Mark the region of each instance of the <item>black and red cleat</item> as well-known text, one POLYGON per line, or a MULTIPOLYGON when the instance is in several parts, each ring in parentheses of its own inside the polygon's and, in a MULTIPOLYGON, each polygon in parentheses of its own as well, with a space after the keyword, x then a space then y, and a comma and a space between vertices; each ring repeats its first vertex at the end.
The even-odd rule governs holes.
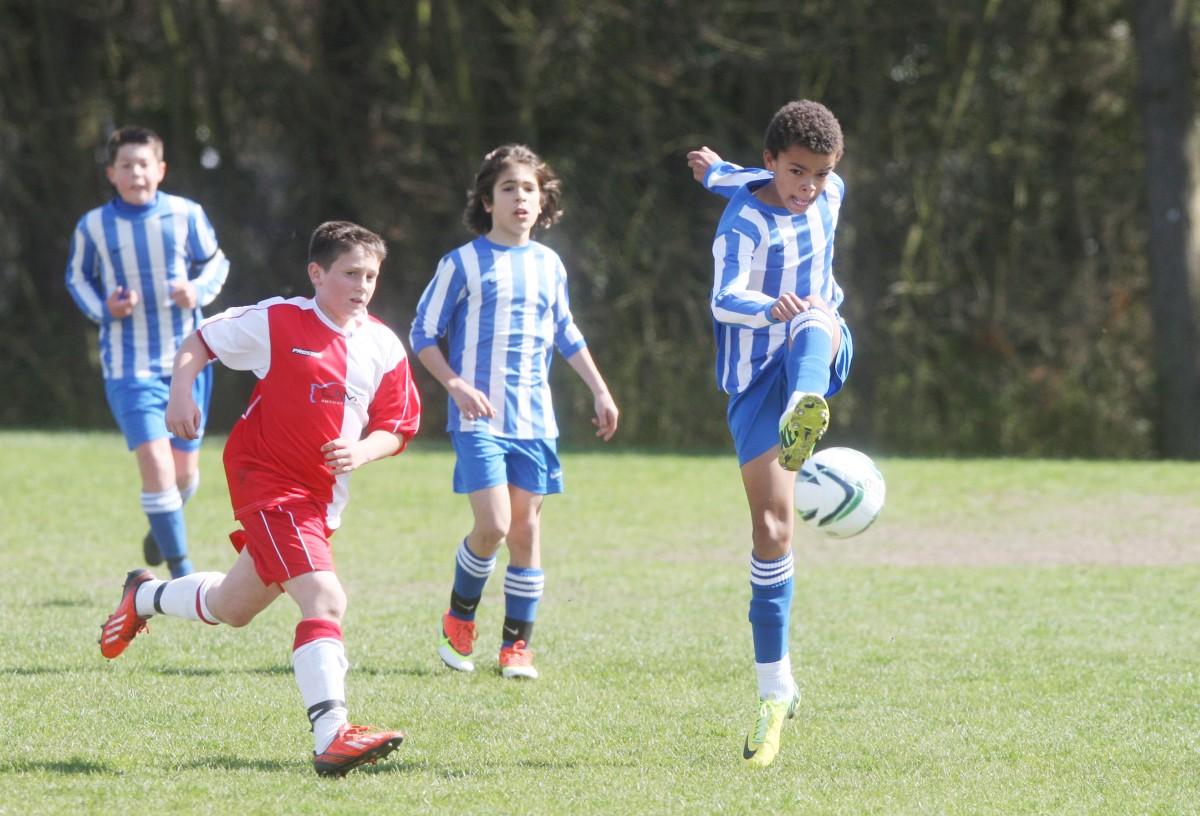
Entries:
POLYGON ((125 580, 121 599, 115 611, 111 614, 103 625, 99 644, 102 655, 111 660, 121 655, 137 634, 147 629, 146 619, 137 614, 135 600, 138 587, 143 583, 154 579, 154 575, 148 570, 141 568, 129 571, 125 580))
POLYGON ((387 730, 373 731, 367 726, 356 726, 347 724, 342 726, 337 735, 327 748, 321 754, 314 754, 314 767, 317 774, 325 776, 343 776, 349 771, 364 764, 373 764, 398 748, 404 739, 403 732, 387 730))

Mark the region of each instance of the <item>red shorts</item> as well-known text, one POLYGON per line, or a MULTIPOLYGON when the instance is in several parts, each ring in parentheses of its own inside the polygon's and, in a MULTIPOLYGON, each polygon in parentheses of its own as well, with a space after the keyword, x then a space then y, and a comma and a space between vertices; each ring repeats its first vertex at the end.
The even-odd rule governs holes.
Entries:
POLYGON ((329 539, 333 531, 325 525, 325 507, 315 502, 291 502, 245 513, 237 518, 244 529, 230 533, 230 539, 237 551, 248 550, 258 575, 266 585, 279 584, 303 574, 321 570, 334 571, 334 564, 329 539))

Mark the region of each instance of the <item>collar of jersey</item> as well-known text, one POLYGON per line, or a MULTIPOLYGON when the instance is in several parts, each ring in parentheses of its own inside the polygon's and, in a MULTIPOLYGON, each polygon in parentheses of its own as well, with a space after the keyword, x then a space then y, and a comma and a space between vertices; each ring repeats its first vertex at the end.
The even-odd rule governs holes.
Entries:
POLYGON ((315 298, 310 298, 312 304, 312 308, 319 320, 331 330, 344 336, 349 337, 364 327, 368 321, 367 315, 356 319, 350 325, 345 328, 341 328, 330 318, 326 315, 320 307, 315 298))
POLYGON ((163 194, 159 190, 152 201, 143 205, 133 205, 123 200, 119 195, 112 200, 112 205, 117 214, 125 218, 136 219, 146 218, 157 210, 163 198, 163 194))

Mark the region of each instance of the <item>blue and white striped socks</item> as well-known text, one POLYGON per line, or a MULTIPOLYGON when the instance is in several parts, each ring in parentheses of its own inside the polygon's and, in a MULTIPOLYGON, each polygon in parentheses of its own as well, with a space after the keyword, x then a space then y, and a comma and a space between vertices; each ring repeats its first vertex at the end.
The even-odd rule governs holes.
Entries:
POLYGON ((793 554, 789 552, 778 559, 766 561, 751 555, 750 566, 752 591, 749 612, 759 684, 760 699, 788 699, 792 692, 792 682, 788 644, 788 633, 793 586, 793 554))
POLYGON ((505 597, 505 617, 502 640, 502 646, 511 646, 518 641, 530 642, 538 604, 544 590, 544 573, 540 568, 509 566, 506 571, 504 587, 505 597))
POLYGON ((454 584, 451 599, 450 614, 457 618, 467 621, 474 620, 479 601, 488 578, 495 569, 496 558, 494 554, 489 558, 481 558, 472 551, 464 538, 457 551, 454 584))
POLYGON ((172 486, 166 490, 153 493, 141 492, 141 506, 148 519, 152 533, 162 555, 168 564, 172 577, 180 577, 192 573, 192 565, 187 556, 187 540, 186 527, 182 510, 183 498, 177 487, 172 486))

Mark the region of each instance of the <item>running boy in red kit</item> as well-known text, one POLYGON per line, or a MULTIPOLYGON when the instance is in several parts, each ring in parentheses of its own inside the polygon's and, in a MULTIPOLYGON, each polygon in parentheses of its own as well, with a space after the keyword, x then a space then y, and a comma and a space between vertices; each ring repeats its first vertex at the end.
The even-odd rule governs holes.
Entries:
POLYGON ((109 659, 119 656, 155 613, 241 628, 285 591, 301 610, 291 654, 294 672, 314 733, 314 765, 318 774, 337 775, 390 754, 403 740, 402 732, 348 725, 345 688, 346 660, 340 625, 348 600, 336 575, 329 541, 347 501, 349 473, 367 463, 400 452, 419 428, 420 402, 404 347, 394 333, 366 312, 387 250, 381 238, 367 229, 347 222, 328 222, 315 229, 310 242, 308 271, 315 297, 272 298, 251 306, 233 308, 207 319, 182 344, 175 360, 165 424, 179 438, 195 438, 200 412, 191 395, 192 382, 213 358, 236 370, 252 370, 259 379, 248 406, 225 444, 224 461, 234 515, 243 527, 230 535, 239 554, 228 574, 201 572, 160 582, 145 568, 128 573, 119 606, 102 627, 101 653, 109 659))

